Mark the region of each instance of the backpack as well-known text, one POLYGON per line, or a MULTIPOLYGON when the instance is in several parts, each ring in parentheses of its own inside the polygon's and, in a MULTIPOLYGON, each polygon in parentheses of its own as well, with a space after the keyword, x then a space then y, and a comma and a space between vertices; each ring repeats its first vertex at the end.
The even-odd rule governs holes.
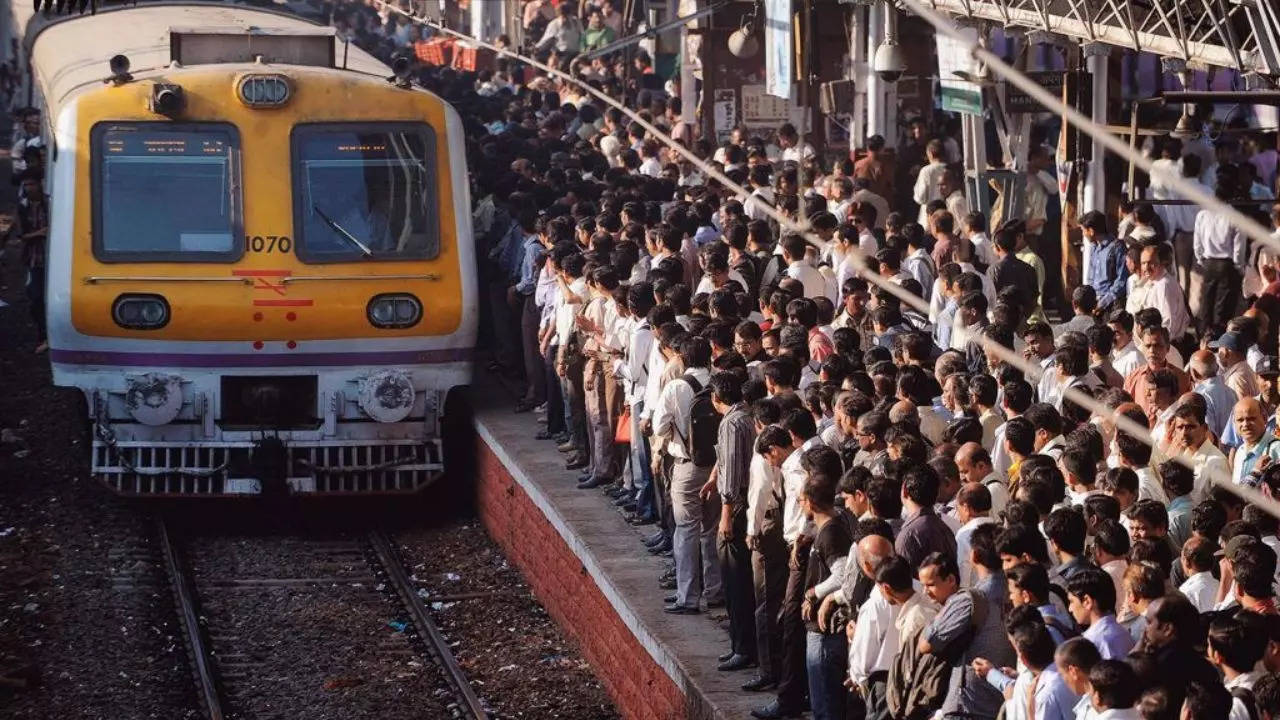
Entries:
POLYGON ((689 438, 680 438, 687 449, 694 465, 698 467, 710 467, 716 464, 716 448, 721 417, 716 411, 712 403, 710 389, 704 387, 691 375, 685 374, 681 379, 689 385, 695 394, 690 406, 689 438))

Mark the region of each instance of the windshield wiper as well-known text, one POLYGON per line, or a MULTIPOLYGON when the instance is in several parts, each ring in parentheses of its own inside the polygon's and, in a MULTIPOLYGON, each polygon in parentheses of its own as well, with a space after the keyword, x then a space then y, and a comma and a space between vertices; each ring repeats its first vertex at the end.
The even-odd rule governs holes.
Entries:
POLYGON ((328 216, 315 204, 313 204, 313 209, 331 229, 337 233, 353 245, 361 252, 364 257, 369 258, 373 257, 373 253, 369 247, 340 225, 328 216))

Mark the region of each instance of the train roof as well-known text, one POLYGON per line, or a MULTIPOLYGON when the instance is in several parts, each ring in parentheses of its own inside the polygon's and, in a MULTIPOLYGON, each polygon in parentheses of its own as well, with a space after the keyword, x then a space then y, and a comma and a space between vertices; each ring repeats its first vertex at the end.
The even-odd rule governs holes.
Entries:
MULTIPOLYGON (((331 35, 330 29, 291 14, 225 3, 164 2, 101 8, 96 15, 48 16, 33 13, 31 0, 7 0, 14 22, 13 30, 22 38, 22 47, 31 49, 32 67, 51 114, 82 88, 98 85, 109 76, 108 59, 119 53, 128 57, 133 75, 144 76, 169 67, 173 58, 171 31, 186 33, 213 31, 263 38, 271 35, 309 36, 315 41, 325 42, 315 35, 331 35)), ((368 53, 335 37, 329 37, 337 67, 365 74, 387 76, 390 69, 368 53)))

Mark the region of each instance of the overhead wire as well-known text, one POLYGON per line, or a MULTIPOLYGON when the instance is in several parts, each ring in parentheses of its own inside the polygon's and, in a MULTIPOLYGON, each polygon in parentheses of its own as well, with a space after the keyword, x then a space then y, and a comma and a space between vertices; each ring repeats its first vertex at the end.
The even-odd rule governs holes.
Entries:
MULTIPOLYGON (((1066 118, 1108 148, 1135 162, 1151 175, 1161 177, 1171 186, 1204 208, 1226 213, 1228 218, 1245 227, 1250 237, 1280 252, 1280 241, 1273 238, 1253 220, 1171 173, 1166 173, 1101 127, 1048 93, 1041 87, 965 36, 930 9, 915 0, 899 0, 947 34, 959 40, 970 53, 1007 78, 1048 110, 1065 113, 1066 118)), ((440 32, 493 51, 499 56, 519 61, 569 83, 621 112, 655 138, 741 199, 750 197, 751 193, 621 102, 578 78, 532 58, 445 26, 439 22, 413 14, 383 0, 372 0, 375 4, 440 32)), ((1117 428, 1157 451, 1161 445, 1147 428, 1072 387, 1063 387, 1062 396, 1100 417, 1108 418, 1117 428)), ((863 252, 854 244, 847 256, 854 260, 855 272, 869 282, 920 312, 929 313, 929 303, 868 268, 863 252)), ((1027 377, 1037 379, 1045 369, 980 333, 973 333, 972 339, 1000 360, 1017 368, 1027 377)), ((1256 490, 1233 482, 1229 474, 1215 473, 1211 481, 1280 519, 1280 503, 1256 490)), ((807 223, 796 222, 767 203, 758 203, 757 207, 784 228, 822 246, 826 242, 814 234, 807 223)), ((1193 459, 1183 452, 1168 458, 1195 471, 1193 459)))

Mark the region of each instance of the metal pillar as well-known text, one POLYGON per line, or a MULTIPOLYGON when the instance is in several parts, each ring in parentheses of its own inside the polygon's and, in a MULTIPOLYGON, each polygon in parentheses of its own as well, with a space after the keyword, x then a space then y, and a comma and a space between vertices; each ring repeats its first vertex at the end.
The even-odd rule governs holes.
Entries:
POLYGON ((851 113, 850 142, 851 149, 862 147, 870 133, 867 132, 868 124, 866 115, 868 91, 865 79, 869 72, 867 47, 868 37, 867 8, 855 7, 851 15, 850 34, 852 41, 850 64, 848 76, 854 81, 855 91, 851 113))
POLYGON ((884 138, 888 147, 897 146, 896 131, 897 120, 896 115, 896 84, 883 81, 872 69, 871 59, 875 57, 876 51, 883 41, 888 12, 897 12, 883 2, 877 2, 869 7, 869 19, 866 30, 866 56, 868 60, 866 66, 866 85, 867 89, 866 104, 867 123, 866 132, 868 136, 878 134, 884 138))
MULTIPOLYGON (((1092 80, 1092 96, 1091 119, 1095 122, 1107 126, 1108 69, 1110 46, 1100 43, 1087 43, 1082 49, 1086 59, 1086 66, 1092 80)), ((1085 181, 1085 191, 1082 199, 1083 211, 1106 211, 1106 188, 1104 166, 1105 151, 1101 143, 1094 142, 1085 181)))

